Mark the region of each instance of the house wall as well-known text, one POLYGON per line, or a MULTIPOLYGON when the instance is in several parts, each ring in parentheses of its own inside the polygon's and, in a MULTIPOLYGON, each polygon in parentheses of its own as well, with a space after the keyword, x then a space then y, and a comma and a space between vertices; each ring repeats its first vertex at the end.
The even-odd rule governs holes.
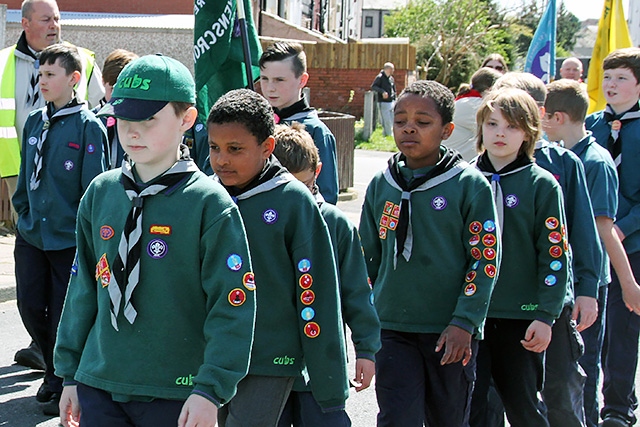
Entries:
MULTIPOLYGON (((193 14, 194 0, 115 0, 103 1, 71 0, 57 0, 58 6, 61 11, 70 12, 126 13, 129 14, 193 14)), ((20 9, 22 0, 4 0, 3 3, 7 4, 7 9, 20 9)))

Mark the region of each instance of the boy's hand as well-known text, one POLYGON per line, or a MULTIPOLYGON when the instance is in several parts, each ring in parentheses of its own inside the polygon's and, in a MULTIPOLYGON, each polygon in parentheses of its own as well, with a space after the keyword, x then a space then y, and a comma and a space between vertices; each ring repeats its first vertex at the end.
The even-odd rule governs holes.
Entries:
POLYGON ((596 320, 598 313, 598 304, 596 298, 585 296, 577 296, 572 313, 572 319, 577 322, 579 322, 576 327, 577 331, 580 332, 590 327, 596 320))
POLYGON ((524 338, 521 343, 526 350, 538 353, 545 351, 551 341, 552 331, 551 327, 545 323, 537 320, 534 320, 527 329, 524 338))
POLYGON ((468 332, 454 325, 449 325, 442 333, 439 337, 435 351, 438 352, 445 346, 445 352, 441 360, 441 365, 456 363, 461 360, 464 367, 470 360, 472 355, 471 346, 471 334, 468 332))
POLYGON ((359 392, 369 387, 371 383, 372 379, 375 374, 375 364, 372 360, 361 358, 356 359, 355 372, 355 377, 353 382, 356 386, 355 387, 356 392, 359 392))
POLYGON ((216 426, 217 422, 218 409, 215 404, 203 397, 196 394, 191 394, 184 404, 178 420, 178 427, 212 427, 216 426))
POLYGON ((637 315, 640 315, 640 287, 637 283, 633 282, 628 285, 623 287, 621 285, 622 291, 623 301, 628 309, 633 312, 637 315))
POLYGON ((77 386, 73 385, 69 386, 64 386, 59 403, 60 417, 60 422, 63 427, 76 427, 80 426, 80 408, 77 395, 77 386))

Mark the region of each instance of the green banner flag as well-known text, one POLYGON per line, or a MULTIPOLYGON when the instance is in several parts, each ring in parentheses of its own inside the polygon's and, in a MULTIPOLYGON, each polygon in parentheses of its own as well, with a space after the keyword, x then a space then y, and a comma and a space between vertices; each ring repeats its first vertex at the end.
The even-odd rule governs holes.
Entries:
POLYGON ((252 17, 251 0, 195 0, 194 7, 195 24, 194 29, 194 44, 193 48, 198 111, 201 119, 205 122, 209 111, 218 98, 228 91, 248 87, 240 28, 237 18, 237 1, 243 1, 245 13, 252 67, 252 73, 254 80, 259 76, 258 62, 262 52, 256 29, 252 17))

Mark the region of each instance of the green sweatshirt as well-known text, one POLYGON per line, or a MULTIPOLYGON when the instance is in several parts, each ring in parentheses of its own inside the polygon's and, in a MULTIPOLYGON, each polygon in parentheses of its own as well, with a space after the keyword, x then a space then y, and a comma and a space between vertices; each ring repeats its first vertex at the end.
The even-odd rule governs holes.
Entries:
POLYGON ((329 232, 314 199, 306 187, 284 169, 280 173, 251 189, 235 196, 247 231, 258 291, 255 336, 249 373, 253 375, 297 377, 305 370, 311 382, 311 390, 315 399, 324 410, 343 407, 348 394, 344 337, 342 326, 337 274, 329 232))
POLYGON ((440 333, 449 325, 455 325, 481 338, 490 296, 500 263, 501 246, 495 230, 496 213, 489 184, 480 173, 465 162, 461 161, 442 174, 428 180, 410 193, 410 228, 413 236, 410 260, 400 255, 394 268, 396 232, 403 193, 388 168, 374 177, 368 187, 365 199, 359 228, 370 278, 373 283, 376 307, 383 329, 415 333, 440 333))
POLYGON ((561 312, 569 283, 566 226, 564 207, 560 185, 550 173, 531 162, 528 167, 512 174, 500 176, 499 184, 502 188, 504 208, 504 224, 502 234, 503 256, 499 277, 492 295, 487 317, 495 318, 539 320, 551 325, 561 312))
POLYGON ((244 228, 237 208, 223 188, 198 171, 171 189, 144 199, 142 246, 140 261, 140 281, 133 293, 132 302, 139 315, 131 325, 120 312, 117 319, 119 331, 115 330, 110 321, 110 300, 107 287, 123 228, 132 203, 126 195, 121 180, 121 169, 116 169, 102 174, 91 183, 80 204, 77 231, 77 255, 59 328, 55 354, 56 375, 63 377, 66 385, 76 381, 109 392, 116 401, 141 400, 156 398, 184 400, 192 393, 200 394, 218 405, 228 402, 236 392, 236 384, 247 374, 255 316, 255 287, 244 228))

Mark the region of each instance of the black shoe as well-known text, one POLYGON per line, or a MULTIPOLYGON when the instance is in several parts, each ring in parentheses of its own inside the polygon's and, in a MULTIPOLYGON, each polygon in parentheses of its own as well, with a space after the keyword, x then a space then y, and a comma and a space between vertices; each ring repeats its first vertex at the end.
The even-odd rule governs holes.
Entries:
POLYGON ((18 364, 35 370, 40 370, 44 371, 46 367, 42 354, 42 353, 36 344, 32 341, 29 347, 20 350, 16 353, 14 357, 14 361, 18 364))
POLYGON ((618 417, 614 415, 607 415, 599 425, 601 427, 630 427, 631 423, 628 421, 620 417, 618 417))
POLYGON ((36 400, 41 403, 43 403, 47 402, 51 400, 54 394, 48 387, 48 386, 44 381, 39 388, 36 395, 36 400))
POLYGON ((43 414, 50 416, 59 416, 60 412, 59 409, 59 405, 61 397, 61 393, 52 393, 52 398, 41 406, 43 414))

